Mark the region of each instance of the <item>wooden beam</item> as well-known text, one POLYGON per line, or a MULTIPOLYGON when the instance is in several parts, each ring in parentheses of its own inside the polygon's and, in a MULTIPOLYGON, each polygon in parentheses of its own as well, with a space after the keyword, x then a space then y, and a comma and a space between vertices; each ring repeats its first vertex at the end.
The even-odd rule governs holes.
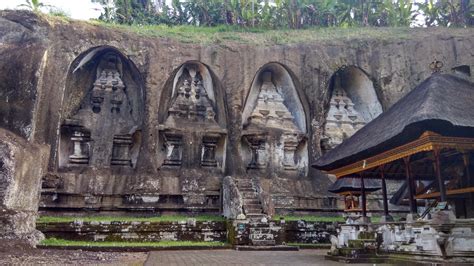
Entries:
MULTIPOLYGON (((474 187, 470 187, 466 188, 456 189, 447 190, 446 193, 447 196, 454 195, 464 194, 469 193, 474 193, 474 187)), ((433 192, 431 193, 418 195, 417 194, 416 199, 424 199, 439 198, 440 196, 440 192, 433 192)))
POLYGON ((378 154, 368 158, 333 170, 327 171, 327 173, 336 175, 337 178, 364 171, 392 162, 417 153, 431 151, 435 149, 448 148, 462 150, 474 150, 474 138, 447 137, 428 131, 423 133, 421 137, 416 140, 378 154))

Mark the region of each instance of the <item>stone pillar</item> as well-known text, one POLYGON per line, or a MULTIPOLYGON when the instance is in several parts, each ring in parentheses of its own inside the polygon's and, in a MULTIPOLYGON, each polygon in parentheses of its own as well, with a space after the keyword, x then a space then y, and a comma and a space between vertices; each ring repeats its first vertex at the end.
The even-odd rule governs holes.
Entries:
POLYGON ((215 136, 205 136, 202 141, 201 161, 201 165, 207 167, 215 167, 217 166, 216 155, 217 146, 219 139, 219 137, 215 136))
POLYGON ((245 138, 249 144, 252 152, 252 157, 251 161, 248 166, 249 169, 261 169, 266 168, 267 164, 267 155, 266 146, 265 148, 266 143, 265 138, 262 136, 248 135, 250 136, 245 136, 245 138))
POLYGON ((182 163, 182 152, 183 138, 181 135, 171 134, 164 134, 165 143, 166 149, 166 158, 164 161, 164 165, 176 166, 180 166, 182 163))
POLYGON ((132 143, 132 139, 131 135, 115 135, 113 141, 112 157, 111 162, 112 165, 131 165, 130 150, 132 143))
POLYGON ((283 166, 285 170, 296 170, 297 168, 296 155, 296 151, 301 139, 297 134, 288 134, 283 136, 284 147, 284 151, 283 166))
POLYGON ((76 129, 71 137, 71 141, 73 142, 73 152, 74 153, 69 156, 69 162, 72 164, 88 164, 89 162, 89 150, 88 143, 90 140, 90 135, 84 132, 80 131, 80 129, 76 129))

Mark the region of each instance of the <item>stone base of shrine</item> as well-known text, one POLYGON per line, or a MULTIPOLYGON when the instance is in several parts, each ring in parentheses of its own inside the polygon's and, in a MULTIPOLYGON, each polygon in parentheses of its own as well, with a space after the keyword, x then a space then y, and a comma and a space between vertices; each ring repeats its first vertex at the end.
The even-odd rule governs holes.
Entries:
POLYGON ((416 220, 412 222, 361 223, 346 224, 342 225, 337 237, 331 237, 332 247, 327 259, 353 263, 372 263, 376 261, 390 262, 409 261, 466 263, 474 263, 474 219, 456 219, 450 211, 441 211, 436 213, 428 220, 416 220))

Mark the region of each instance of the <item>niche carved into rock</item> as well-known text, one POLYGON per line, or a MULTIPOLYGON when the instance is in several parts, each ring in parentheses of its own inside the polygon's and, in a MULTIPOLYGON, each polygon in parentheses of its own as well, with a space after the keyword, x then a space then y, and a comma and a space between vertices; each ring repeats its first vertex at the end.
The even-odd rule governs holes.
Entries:
MULTIPOLYGON (((59 167, 84 166, 107 167, 111 165, 128 166, 135 166, 141 141, 141 136, 140 132, 142 124, 143 106, 143 95, 139 82, 138 72, 132 70, 132 64, 113 48, 97 48, 83 57, 76 70, 69 74, 67 83, 70 91, 77 90, 85 92, 79 107, 71 111, 70 115, 63 121, 60 132, 59 155, 59 167)), ((69 93, 74 96, 82 94, 78 91, 69 93)))
POLYGON ((323 129, 321 141, 321 148, 324 153, 332 149, 351 136, 366 124, 379 115, 382 111, 382 107, 377 97, 372 81, 359 69, 355 67, 345 67, 334 74, 331 80, 329 89, 332 93, 329 103, 329 109, 326 116, 326 120, 323 129))
POLYGON ((160 121, 159 130, 162 149, 158 156, 162 166, 167 167, 199 168, 206 167, 223 169, 225 151, 226 123, 222 92, 219 84, 208 67, 198 61, 191 61, 184 64, 177 70, 172 78, 166 83, 161 100, 159 117, 160 121))
POLYGON ((243 159, 247 162, 247 169, 258 169, 270 172, 299 170, 304 173, 307 169, 307 147, 306 114, 297 91, 290 75, 284 67, 274 62, 265 66, 257 73, 246 101, 243 113, 242 150, 243 159))

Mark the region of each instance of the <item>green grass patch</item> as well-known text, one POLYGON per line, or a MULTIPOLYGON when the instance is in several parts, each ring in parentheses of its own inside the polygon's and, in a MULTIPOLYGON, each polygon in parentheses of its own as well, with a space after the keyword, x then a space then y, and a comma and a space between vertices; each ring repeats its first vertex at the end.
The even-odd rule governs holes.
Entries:
POLYGON ((165 24, 153 25, 146 25, 136 24, 130 25, 107 23, 98 20, 82 21, 75 20, 62 15, 37 13, 38 15, 52 25, 59 24, 68 24, 73 23, 77 26, 89 27, 92 32, 94 31, 93 27, 102 27, 124 32, 128 32, 147 37, 169 38, 183 43, 212 44, 224 45, 233 43, 265 46, 278 45, 284 45, 319 42, 330 41, 336 40, 344 42, 351 46, 360 46, 364 44, 358 41, 379 40, 384 41, 396 41, 416 38, 421 40, 434 34, 446 35, 450 38, 469 36, 472 32, 472 28, 452 28, 440 27, 420 28, 398 27, 312 27, 304 29, 276 29, 244 27, 233 25, 220 25, 212 27, 185 25, 170 26, 165 24))
POLYGON ((285 216, 274 216, 273 220, 280 220, 280 217, 283 217, 285 221, 296 221, 303 220, 309 222, 344 222, 346 218, 339 216, 332 217, 328 216, 316 216, 308 215, 296 216, 289 215, 285 216))
POLYGON ((195 216, 173 215, 161 215, 163 216, 149 217, 139 217, 117 216, 91 216, 83 217, 61 216, 40 216, 36 223, 56 223, 73 222, 79 220, 85 222, 170 222, 185 221, 189 218, 195 218, 196 220, 201 222, 206 221, 225 221, 224 217, 216 215, 199 215, 195 216))
POLYGON ((338 40, 343 41, 380 39, 381 40, 395 40, 412 39, 414 35, 418 38, 427 37, 436 33, 447 34, 452 37, 461 36, 466 36, 466 34, 472 34, 472 30, 468 29, 436 27, 429 28, 387 27, 315 27, 304 29, 279 29, 279 30, 260 28, 249 28, 232 25, 221 25, 213 27, 200 27, 188 25, 170 26, 162 24, 158 25, 129 25, 106 23, 96 20, 94 21, 84 22, 89 24, 137 34, 141 36, 167 38, 176 40, 185 43, 214 44, 227 44, 231 43, 261 45, 265 46, 307 43, 311 43, 317 41, 325 41, 338 40))
POLYGON ((329 243, 287 243, 287 245, 292 246, 304 247, 321 248, 328 248, 332 245, 329 243))
POLYGON ((47 238, 41 242, 41 245, 48 246, 73 246, 96 247, 209 247, 224 246, 228 243, 220 242, 188 241, 170 241, 148 242, 105 242, 83 241, 77 241, 60 239, 52 238, 47 238))

